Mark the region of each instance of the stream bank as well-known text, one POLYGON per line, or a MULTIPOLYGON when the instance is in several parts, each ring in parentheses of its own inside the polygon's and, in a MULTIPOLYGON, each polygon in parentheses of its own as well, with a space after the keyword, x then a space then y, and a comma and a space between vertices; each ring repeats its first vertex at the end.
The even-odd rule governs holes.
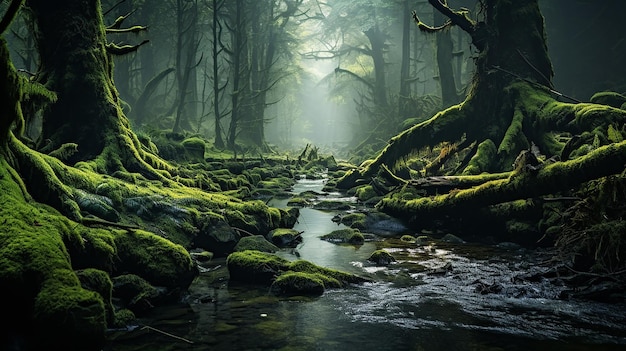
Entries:
MULTIPOLYGON (((392 235, 367 235, 363 245, 336 244, 319 239, 323 235, 346 226, 332 221, 335 216, 346 211, 324 210, 303 207, 294 229, 302 232, 302 243, 295 248, 282 249, 277 255, 290 260, 304 259, 319 265, 371 277, 374 281, 341 289, 328 290, 320 297, 299 297, 283 298, 271 295, 266 287, 229 282, 225 259, 213 259, 190 288, 188 296, 177 305, 157 308, 137 326, 110 332, 110 342, 104 350, 319 350, 340 349, 353 350, 478 349, 511 350, 545 349, 558 350, 618 350, 626 347, 626 306, 558 298, 567 289, 557 278, 547 279, 543 264, 551 255, 546 249, 528 250, 511 244, 487 245, 430 239, 420 243, 401 240, 401 234, 420 236, 409 231, 392 235), (377 266, 367 260, 373 251, 383 248, 397 260, 388 266, 377 266)), ((309 191, 323 193, 324 180, 300 179, 293 189, 294 195, 309 191)), ((323 197, 355 206, 356 199, 336 193, 325 193, 323 197)), ((272 206, 281 207, 289 200, 272 200, 272 206)))

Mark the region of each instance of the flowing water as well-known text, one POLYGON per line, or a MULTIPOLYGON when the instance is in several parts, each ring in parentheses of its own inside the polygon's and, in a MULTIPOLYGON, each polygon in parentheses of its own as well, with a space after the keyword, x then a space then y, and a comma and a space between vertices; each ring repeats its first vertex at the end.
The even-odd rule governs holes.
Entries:
MULTIPOLYGON (((213 261, 209 271, 201 274, 191 287, 189 296, 177 306, 158 308, 138 326, 132 326, 125 330, 111 331, 107 350, 406 350, 626 350, 626 306, 565 300, 555 298, 565 288, 543 278, 527 279, 537 277, 546 254, 536 250, 529 251, 509 246, 505 247, 439 243, 424 245, 401 245, 397 239, 381 238, 366 241, 362 246, 338 245, 318 239, 322 235, 343 227, 333 222, 334 212, 303 208, 295 228, 303 232, 303 242, 295 249, 285 249, 278 254, 290 260, 301 258, 323 266, 342 270, 374 278, 371 282, 342 289, 327 290, 322 296, 314 298, 278 298, 269 294, 267 288, 229 282, 224 259, 213 261), (387 250, 399 261, 387 267, 376 267, 366 260, 382 240, 390 241, 387 250)), ((300 180, 293 190, 295 194, 306 190, 321 191, 323 181, 300 180)), ((271 203, 277 207, 286 206, 286 200, 271 203)), ((329 194, 345 201, 355 201, 329 194)))

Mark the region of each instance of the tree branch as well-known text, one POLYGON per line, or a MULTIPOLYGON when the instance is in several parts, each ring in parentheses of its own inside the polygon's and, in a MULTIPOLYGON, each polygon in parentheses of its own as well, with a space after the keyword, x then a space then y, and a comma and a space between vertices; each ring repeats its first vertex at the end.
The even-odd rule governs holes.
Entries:
POLYGON ((366 85, 368 88, 372 89, 374 88, 372 84, 363 78, 353 72, 337 67, 335 70, 335 73, 344 73, 349 75, 366 85))
POLYGON ((142 31, 146 31, 149 27, 145 26, 136 25, 128 28, 118 29, 120 28, 106 28, 106 33, 118 34, 121 33, 138 33, 142 31))
POLYGON ((466 9, 455 11, 439 0, 428 0, 431 5, 440 12, 451 20, 452 24, 456 25, 463 29, 466 32, 471 35, 473 34, 476 28, 476 22, 471 19, 467 16, 468 12, 466 9))
POLYGON ((118 56, 127 54, 133 52, 138 51, 139 47, 149 42, 149 40, 145 40, 140 43, 141 44, 133 45, 128 45, 118 46, 117 44, 113 43, 107 43, 106 48, 107 52, 113 55, 117 55, 118 56))

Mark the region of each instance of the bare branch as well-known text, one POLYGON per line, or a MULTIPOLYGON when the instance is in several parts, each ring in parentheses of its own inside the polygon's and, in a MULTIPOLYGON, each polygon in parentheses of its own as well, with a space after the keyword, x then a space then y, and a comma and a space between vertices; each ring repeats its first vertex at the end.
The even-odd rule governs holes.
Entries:
POLYGON ((114 43, 107 43, 106 48, 107 52, 113 55, 117 55, 118 56, 127 54, 133 52, 138 51, 139 47, 149 42, 149 40, 145 40, 140 43, 141 44, 133 45, 126 45, 120 46, 114 43))
POLYGON ((453 24, 458 26, 466 32, 471 35, 475 32, 476 22, 469 18, 467 9, 463 9, 456 11, 453 10, 444 3, 439 0, 428 0, 431 5, 440 12, 444 15, 450 19, 453 24))
POLYGON ((138 25, 132 27, 120 29, 114 28, 106 28, 106 33, 118 34, 123 33, 138 33, 142 31, 145 31, 149 28, 146 26, 142 26, 138 25))
POLYGON ((131 15, 136 11, 136 9, 123 16, 119 16, 115 21, 115 22, 106 28, 107 30, 110 29, 119 29, 124 21, 131 15))

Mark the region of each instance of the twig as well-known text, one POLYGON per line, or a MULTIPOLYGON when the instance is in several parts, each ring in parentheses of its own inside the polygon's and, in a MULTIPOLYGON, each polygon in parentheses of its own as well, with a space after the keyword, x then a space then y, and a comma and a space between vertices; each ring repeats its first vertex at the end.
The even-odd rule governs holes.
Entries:
POLYGON ((241 233, 247 234, 247 235, 251 236, 255 236, 255 235, 243 229, 235 227, 230 227, 233 229, 241 233))
POLYGON ((155 331, 167 336, 183 341, 190 344, 193 344, 194 342, 184 338, 180 337, 152 327, 148 326, 144 326, 141 330, 146 329, 155 331))
POLYGON ((548 90, 549 92, 557 95, 564 98, 568 99, 577 103, 581 103, 583 102, 575 98, 568 96, 553 89, 540 83, 533 81, 527 78, 522 77, 519 75, 515 73, 505 69, 498 66, 491 66, 495 69, 513 76, 533 85, 541 87, 548 90))

